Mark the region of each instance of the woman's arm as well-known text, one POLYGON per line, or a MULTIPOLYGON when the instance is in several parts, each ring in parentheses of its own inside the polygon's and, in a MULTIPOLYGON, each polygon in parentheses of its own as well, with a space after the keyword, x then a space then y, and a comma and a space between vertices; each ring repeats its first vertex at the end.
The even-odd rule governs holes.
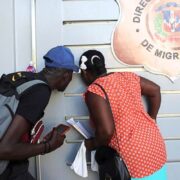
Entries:
POLYGON ((111 110, 106 100, 103 98, 102 97, 90 92, 87 93, 86 101, 89 111, 90 115, 94 122, 95 126, 95 138, 89 139, 85 141, 86 148, 89 150, 92 150, 102 145, 108 145, 113 135, 114 131, 114 122, 111 110))
POLYGON ((148 113, 152 118, 156 120, 158 112, 160 107, 161 99, 160 87, 158 85, 151 81, 142 77, 140 77, 141 92, 143 96, 144 94, 148 99, 148 113))

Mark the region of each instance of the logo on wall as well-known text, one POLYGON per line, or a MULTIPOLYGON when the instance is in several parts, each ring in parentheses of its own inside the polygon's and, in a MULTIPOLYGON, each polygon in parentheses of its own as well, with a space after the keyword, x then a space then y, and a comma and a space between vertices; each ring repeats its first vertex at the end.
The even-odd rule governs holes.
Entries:
POLYGON ((128 1, 122 0, 117 0, 120 8, 120 13, 121 15, 119 20, 114 31, 112 41, 112 47, 114 54, 117 58, 118 61, 128 65, 142 65, 148 70, 155 73, 162 74, 166 75, 173 80, 180 77, 180 4, 179 0, 137 0, 131 1, 131 6, 128 1))

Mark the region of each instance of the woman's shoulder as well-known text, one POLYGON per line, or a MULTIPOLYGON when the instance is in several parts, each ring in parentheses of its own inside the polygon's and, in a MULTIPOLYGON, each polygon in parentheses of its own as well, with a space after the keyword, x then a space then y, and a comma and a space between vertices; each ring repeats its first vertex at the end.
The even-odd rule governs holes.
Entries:
POLYGON ((134 81, 139 81, 140 77, 140 75, 139 77, 136 73, 132 72, 118 72, 117 75, 118 76, 122 78, 124 78, 128 80, 134 80, 132 81, 136 80, 134 81))
MULTIPOLYGON (((133 72, 112 72, 114 73, 110 73, 105 76, 99 78, 94 81, 94 83, 98 83, 103 85, 103 84, 105 85, 110 82, 115 83, 117 82, 117 79, 134 79, 138 80, 140 77, 136 74, 133 72)), ((93 86, 93 83, 92 84, 93 86)))

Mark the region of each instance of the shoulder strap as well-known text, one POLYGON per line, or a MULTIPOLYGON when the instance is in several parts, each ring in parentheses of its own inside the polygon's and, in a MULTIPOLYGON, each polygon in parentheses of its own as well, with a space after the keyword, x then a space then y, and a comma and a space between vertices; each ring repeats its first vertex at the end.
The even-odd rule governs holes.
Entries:
POLYGON ((47 83, 41 80, 32 80, 30 81, 29 81, 20 85, 16 88, 16 90, 19 96, 23 95, 21 94, 23 93, 30 88, 37 84, 44 84, 48 86, 47 83))
MULTIPOLYGON (((103 89, 103 85, 102 87, 101 85, 97 83, 92 83, 94 84, 101 88, 101 89, 104 93, 108 104, 110 108, 112 114, 112 111, 109 99, 107 94, 104 88, 103 89)), ((116 138, 118 145, 118 149, 119 147, 119 143, 117 137, 116 127, 115 130, 116 138)), ((113 114, 112 115, 113 117, 113 114)))
POLYGON ((105 90, 101 85, 97 83, 93 83, 93 84, 99 86, 97 87, 101 87, 100 88, 103 92, 110 107, 111 110, 111 108, 108 96, 105 90))

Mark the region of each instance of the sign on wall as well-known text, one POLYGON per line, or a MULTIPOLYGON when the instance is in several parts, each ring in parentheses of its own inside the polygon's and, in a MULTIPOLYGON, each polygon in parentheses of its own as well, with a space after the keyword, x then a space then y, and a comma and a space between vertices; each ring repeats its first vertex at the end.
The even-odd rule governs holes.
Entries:
POLYGON ((167 75, 169 77, 173 80, 180 77, 180 1, 178 0, 117 0, 120 8, 121 15, 119 20, 114 31, 112 41, 112 47, 114 54, 119 62, 129 65, 142 65, 148 70, 155 73, 167 75))

